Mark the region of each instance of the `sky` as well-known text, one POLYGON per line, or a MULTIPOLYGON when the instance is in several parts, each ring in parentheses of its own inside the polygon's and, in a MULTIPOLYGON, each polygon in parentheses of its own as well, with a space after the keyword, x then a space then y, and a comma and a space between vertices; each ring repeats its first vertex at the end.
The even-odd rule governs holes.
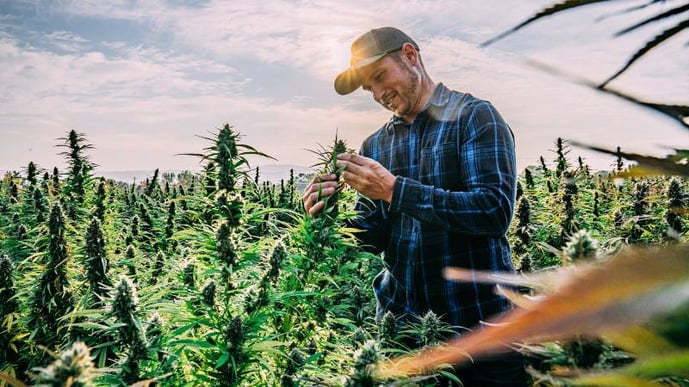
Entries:
MULTIPOLYGON (((93 147, 87 153, 99 171, 148 170, 200 170, 200 159, 180 154, 201 152, 212 143, 202 137, 211 137, 227 122, 241 135, 241 141, 276 159, 250 158, 252 165, 278 164, 308 167, 319 161, 312 151, 328 145, 338 136, 354 149, 391 116, 362 89, 343 97, 333 90, 333 78, 348 66, 350 41, 371 28, 389 25, 405 30, 420 45, 422 57, 432 80, 494 103, 515 134, 518 168, 538 164, 538 158, 554 161, 554 143, 558 137, 614 149, 662 156, 672 148, 689 144, 689 131, 669 118, 572 81, 577 78, 599 83, 619 69, 642 44, 660 31, 662 22, 616 38, 615 32, 678 3, 674 0, 630 14, 616 11, 648 1, 625 0, 583 8, 539 21, 485 48, 479 44, 508 29, 555 1, 547 0, 411 0, 407 1, 333 0, 251 1, 217 0, 0 0, 0 171, 25 171, 30 160, 47 170, 68 168, 60 146, 70 129, 82 133, 93 147), (560 76, 544 71, 533 62, 559 70, 560 76)), ((644 57, 608 86, 642 99, 662 103, 689 104, 689 33, 685 32, 644 57)), ((609 169, 615 161, 609 156, 572 147, 568 156, 573 164, 579 156, 594 169, 609 169)))

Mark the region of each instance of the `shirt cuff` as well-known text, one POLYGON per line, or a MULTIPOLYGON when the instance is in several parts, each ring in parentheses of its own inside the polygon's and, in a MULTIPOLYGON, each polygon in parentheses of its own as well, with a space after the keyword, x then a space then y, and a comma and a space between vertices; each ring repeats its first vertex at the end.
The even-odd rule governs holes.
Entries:
POLYGON ((409 178, 397 176, 393 189, 393 193, 389 208, 389 211, 393 212, 414 211, 424 207, 424 203, 428 203, 430 199, 430 192, 427 191, 421 183, 409 178))

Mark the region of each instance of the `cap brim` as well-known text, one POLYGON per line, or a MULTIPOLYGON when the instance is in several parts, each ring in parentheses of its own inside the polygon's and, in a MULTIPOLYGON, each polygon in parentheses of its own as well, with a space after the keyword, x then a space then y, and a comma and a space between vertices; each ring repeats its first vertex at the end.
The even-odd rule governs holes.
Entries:
POLYGON ((355 70, 371 64, 379 60, 388 53, 382 53, 377 55, 356 61, 356 64, 339 74, 336 78, 334 83, 335 89, 339 95, 344 95, 349 94, 361 86, 361 81, 355 70))
POLYGON ((361 86, 360 80, 356 72, 353 68, 349 68, 338 75, 335 80, 334 85, 336 92, 341 95, 346 95, 351 93, 361 86))

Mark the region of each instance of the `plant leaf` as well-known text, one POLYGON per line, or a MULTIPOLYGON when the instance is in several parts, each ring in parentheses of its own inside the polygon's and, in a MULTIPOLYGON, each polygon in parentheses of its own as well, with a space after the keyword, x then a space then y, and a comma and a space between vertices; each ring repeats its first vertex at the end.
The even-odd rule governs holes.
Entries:
POLYGON ((545 17, 553 15, 557 13, 579 7, 612 0, 567 0, 545 8, 526 20, 514 27, 480 44, 482 46, 487 46, 501 39, 534 22, 545 17))
POLYGON ((578 334, 601 335, 647 321, 652 317, 672 310, 689 298, 689 247, 682 245, 675 245, 662 248, 630 248, 609 259, 583 265, 577 270, 563 272, 565 279, 554 293, 546 295, 529 309, 514 309, 467 334, 461 336, 440 347, 425 350, 414 356, 393 359, 378 366, 377 372, 382 378, 428 372, 440 364, 458 364, 483 355, 506 351, 510 346, 520 342, 539 342, 573 338, 578 334))
POLYGON ((600 85, 600 88, 604 88, 607 84, 627 70, 630 66, 647 53, 662 43, 685 29, 689 28, 689 19, 680 22, 676 25, 664 31, 651 40, 647 41, 645 45, 632 55, 632 56, 623 67, 606 80, 600 85))
POLYGON ((2 380, 6 382, 11 386, 16 387, 26 387, 27 385, 20 381, 2 372, 0 372, 0 380, 2 380))
POLYGON ((622 157, 629 160, 635 161, 639 164, 630 167, 628 171, 619 173, 618 176, 623 177, 655 176, 659 175, 672 176, 680 176, 689 177, 689 166, 686 162, 689 157, 689 150, 675 149, 675 154, 668 155, 665 159, 661 158, 632 153, 620 152, 594 146, 579 143, 571 141, 573 145, 599 152, 622 157))

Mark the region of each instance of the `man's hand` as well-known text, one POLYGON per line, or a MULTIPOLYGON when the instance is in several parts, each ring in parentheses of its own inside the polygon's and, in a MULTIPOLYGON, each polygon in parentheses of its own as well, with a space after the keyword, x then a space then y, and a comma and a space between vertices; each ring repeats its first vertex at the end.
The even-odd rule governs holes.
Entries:
POLYGON ((327 197, 336 193, 337 187, 338 186, 337 175, 333 174, 317 175, 306 188, 302 197, 304 208, 307 214, 312 216, 316 214, 324 208, 327 197))
POLYGON ((393 190, 396 178, 392 173, 375 160, 359 155, 347 153, 342 153, 337 156, 337 164, 338 168, 343 169, 341 176, 348 185, 370 199, 375 200, 381 199, 389 203, 392 199, 393 190))

